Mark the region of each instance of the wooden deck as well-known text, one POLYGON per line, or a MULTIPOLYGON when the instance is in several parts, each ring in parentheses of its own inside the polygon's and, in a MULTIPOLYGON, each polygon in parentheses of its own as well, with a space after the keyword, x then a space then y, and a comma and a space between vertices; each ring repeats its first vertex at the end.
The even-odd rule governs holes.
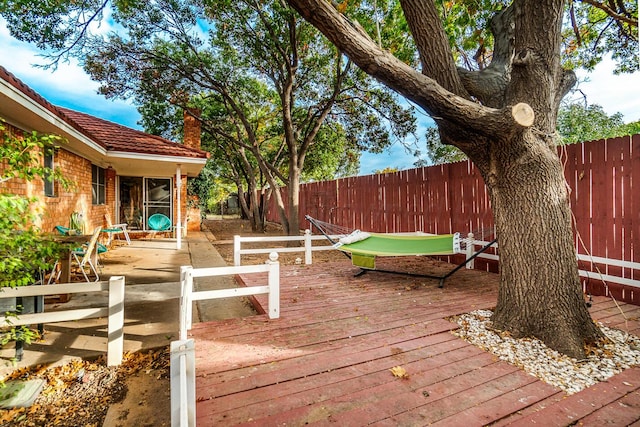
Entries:
MULTIPOLYGON (((496 300, 497 275, 463 269, 448 279, 443 289, 438 289, 436 280, 371 272, 359 277, 352 277, 356 270, 347 262, 307 266, 283 266, 281 270, 281 319, 270 320, 264 315, 218 322, 196 324, 192 332, 196 342, 196 374, 197 422, 199 426, 253 425, 266 426, 299 426, 309 424, 340 426, 413 426, 434 424, 447 426, 504 425, 640 425, 640 367, 629 369, 607 381, 570 396, 450 334, 455 327, 446 317, 482 308, 492 308, 496 300), (405 379, 395 378, 389 370, 396 366, 402 366, 410 376, 405 379)), ((639 307, 620 304, 627 317, 626 323, 613 301, 598 297, 591 308, 594 319, 640 334, 639 307)), ((419 267, 431 273, 451 266, 421 257, 419 267)), ((259 280, 259 275, 242 277, 249 286, 259 280)))

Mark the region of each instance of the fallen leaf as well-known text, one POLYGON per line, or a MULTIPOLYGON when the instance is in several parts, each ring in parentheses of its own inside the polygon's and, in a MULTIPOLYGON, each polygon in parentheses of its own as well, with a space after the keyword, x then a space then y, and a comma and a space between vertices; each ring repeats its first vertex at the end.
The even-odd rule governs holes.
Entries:
POLYGON ((407 372, 404 368, 400 366, 397 366, 390 369, 390 370, 395 377, 400 378, 407 379, 409 378, 409 374, 407 372))

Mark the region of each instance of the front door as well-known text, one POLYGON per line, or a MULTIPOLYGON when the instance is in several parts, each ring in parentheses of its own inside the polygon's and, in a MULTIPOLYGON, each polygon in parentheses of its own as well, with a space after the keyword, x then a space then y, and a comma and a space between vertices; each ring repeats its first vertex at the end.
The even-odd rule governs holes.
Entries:
POLYGON ((146 225, 150 216, 156 213, 162 213, 172 220, 172 179, 168 178, 157 178, 127 177, 121 176, 119 179, 119 187, 120 217, 117 222, 123 222, 128 224, 128 228, 141 230, 148 229, 146 225))
POLYGON ((145 178, 145 224, 148 224, 148 218, 152 215, 158 213, 165 215, 170 219, 172 219, 171 198, 172 180, 167 178, 145 178))

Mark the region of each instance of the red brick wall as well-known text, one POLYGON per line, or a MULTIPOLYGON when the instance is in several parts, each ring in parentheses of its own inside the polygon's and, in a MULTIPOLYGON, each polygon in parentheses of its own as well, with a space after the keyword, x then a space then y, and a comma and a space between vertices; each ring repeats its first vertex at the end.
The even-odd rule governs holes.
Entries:
POLYGON ((201 123, 194 116, 199 116, 201 112, 197 109, 192 109, 191 112, 184 110, 183 144, 188 147, 196 149, 201 149, 201 123))
MULTIPOLYGON (((92 190, 91 161, 60 148, 54 156, 54 164, 63 171, 65 177, 73 183, 71 188, 65 189, 60 183, 56 183, 56 197, 44 197, 44 182, 39 178, 29 182, 19 179, 12 179, 0 185, 0 192, 9 193, 31 197, 38 197, 38 202, 34 204, 34 208, 38 210, 39 215, 36 224, 42 231, 52 231, 57 224, 68 227, 71 214, 77 211, 83 215, 84 223, 84 232, 88 234, 96 227, 106 226, 105 216, 107 212, 111 213, 111 219, 115 221, 116 181, 117 170, 110 168, 105 169, 105 182, 106 186, 105 199, 106 205, 92 205, 92 190)), ((187 210, 187 177, 183 175, 181 191, 181 216, 183 221, 189 214, 187 210)), ((193 220, 188 222, 189 229, 200 229, 200 220, 194 216, 193 220)), ((176 191, 174 176, 174 219, 177 219, 176 191)), ((16 128, 7 126, 13 134, 20 135, 21 131, 16 128)), ((4 170, 5 164, 0 163, 0 170, 4 170)), ((198 127, 198 145, 199 143, 199 122, 198 127)))
MULTIPOLYGON (((52 231, 55 225, 69 226, 69 220, 72 212, 81 212, 84 218, 84 232, 89 233, 96 227, 103 225, 104 215, 107 209, 113 211, 115 196, 115 171, 111 180, 107 179, 107 205, 92 206, 91 177, 91 162, 60 147, 54 156, 54 165, 63 171, 65 177, 73 183, 71 188, 65 189, 58 181, 55 185, 56 197, 44 197, 44 180, 37 178, 29 182, 19 179, 12 179, 0 185, 0 191, 30 197, 38 197, 38 201, 34 205, 39 218, 35 223, 42 231, 52 231)), ((5 125, 14 135, 20 135, 21 131, 14 127, 5 125)), ((4 170, 4 163, 0 168, 4 170)))

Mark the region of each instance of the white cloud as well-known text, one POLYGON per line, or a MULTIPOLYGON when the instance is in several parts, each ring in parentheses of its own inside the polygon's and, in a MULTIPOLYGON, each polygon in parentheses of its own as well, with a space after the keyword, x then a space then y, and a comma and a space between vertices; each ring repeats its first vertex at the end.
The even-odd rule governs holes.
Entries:
POLYGON ((40 51, 30 44, 16 40, 9 33, 4 19, 0 18, 0 43, 3 53, 2 59, 10 58, 10 62, 0 64, 22 81, 53 104, 81 111, 104 119, 118 122, 131 127, 137 127, 137 122, 139 115, 134 107, 127 102, 120 100, 112 101, 97 93, 99 83, 92 81, 75 59, 71 59, 67 62, 60 62, 56 70, 48 70, 34 66, 45 64, 47 60, 39 55, 40 51))
MULTIPOLYGON (((640 120, 640 72, 629 74, 613 75, 614 63, 610 58, 606 58, 603 62, 598 65, 592 73, 588 73, 579 69, 576 73, 581 81, 586 77, 588 81, 580 83, 577 88, 581 90, 586 96, 587 104, 599 104, 609 116, 619 112, 623 114, 625 122, 640 120)), ((577 94, 566 98, 579 101, 581 95, 577 94)))

